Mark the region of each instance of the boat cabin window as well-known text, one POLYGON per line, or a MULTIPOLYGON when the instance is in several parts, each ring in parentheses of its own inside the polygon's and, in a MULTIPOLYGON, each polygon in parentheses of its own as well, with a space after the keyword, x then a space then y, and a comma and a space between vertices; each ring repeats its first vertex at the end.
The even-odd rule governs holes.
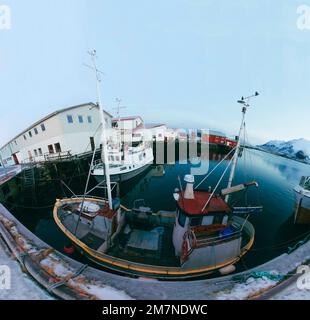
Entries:
POLYGON ((187 218, 185 214, 180 210, 178 210, 178 222, 181 227, 185 227, 186 219, 187 218))
POLYGON ((204 216, 202 221, 202 225, 209 225, 213 224, 213 222, 214 216, 207 215, 209 216, 204 216))
POLYGON ((143 143, 140 141, 138 142, 132 142, 132 147, 135 148, 141 145, 143 143))
POLYGON ((227 225, 228 223, 228 215, 225 215, 223 218, 222 223, 223 225, 227 225))
POLYGON ((195 217, 191 218, 190 222, 190 226, 193 227, 202 225, 203 217, 201 216, 197 216, 199 217, 195 217))
POLYGON ((218 214, 214 216, 213 224, 222 224, 223 222, 223 216, 222 214, 218 214))

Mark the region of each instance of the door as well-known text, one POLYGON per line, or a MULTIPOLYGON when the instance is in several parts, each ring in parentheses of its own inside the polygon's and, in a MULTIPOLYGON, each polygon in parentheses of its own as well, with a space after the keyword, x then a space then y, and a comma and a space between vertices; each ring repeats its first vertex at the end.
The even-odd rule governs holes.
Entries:
POLYGON ((53 154, 54 152, 54 150, 53 145, 48 145, 48 148, 49 154, 53 154))
POLYGON ((28 157, 31 162, 33 161, 33 159, 31 151, 28 151, 28 157))
POLYGON ((13 158, 15 165, 19 165, 20 164, 16 154, 11 155, 13 156, 13 158))

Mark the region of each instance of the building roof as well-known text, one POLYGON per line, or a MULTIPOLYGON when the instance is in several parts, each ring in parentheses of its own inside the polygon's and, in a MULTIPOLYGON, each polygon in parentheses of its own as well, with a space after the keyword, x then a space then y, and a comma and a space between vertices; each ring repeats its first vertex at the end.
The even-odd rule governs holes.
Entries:
MULTIPOLYGON (((39 125, 45 121, 61 113, 65 112, 81 107, 86 106, 90 106, 98 108, 98 105, 92 102, 88 102, 90 103, 86 103, 78 105, 68 107, 57 110, 41 119, 25 129, 4 145, 1 148, 1 149, 13 142, 15 140, 22 135, 26 133, 34 127, 39 125)), ((110 117, 111 119, 112 117, 113 116, 104 110, 104 113, 110 117)))
POLYGON ((141 119, 141 121, 143 121, 141 117, 139 116, 127 116, 129 117, 114 118, 112 120, 113 122, 122 121, 128 121, 132 120, 141 119))
POLYGON ((212 214, 227 214, 231 212, 230 208, 224 200, 220 197, 213 196, 209 204, 203 212, 201 212, 210 197, 211 193, 204 191, 194 191, 195 199, 184 199, 182 195, 180 197, 178 201, 178 205, 185 214, 189 216, 198 216, 212 214))
POLYGON ((144 130, 145 128, 145 126, 142 122, 141 124, 137 126, 137 127, 133 129, 133 132, 137 132, 141 130, 144 130))
POLYGON ((149 124, 145 124, 145 128, 148 129, 156 128, 159 127, 166 126, 166 124, 155 124, 151 123, 149 124))

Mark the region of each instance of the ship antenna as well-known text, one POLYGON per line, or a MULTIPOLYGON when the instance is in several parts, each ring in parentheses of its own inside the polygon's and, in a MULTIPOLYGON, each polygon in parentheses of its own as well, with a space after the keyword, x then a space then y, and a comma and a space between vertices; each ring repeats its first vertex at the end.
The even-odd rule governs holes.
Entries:
POLYGON ((121 106, 122 100, 120 98, 116 98, 115 100, 117 104, 117 107, 112 109, 115 110, 116 110, 117 118, 117 126, 118 138, 117 136, 119 143, 119 149, 121 149, 121 145, 122 141, 121 134, 120 124, 121 120, 121 109, 125 109, 128 107, 124 106, 121 106))
POLYGON ((106 180, 108 200, 110 209, 113 210, 112 197, 111 184, 109 168, 108 153, 107 143, 106 130, 106 125, 104 115, 104 110, 102 104, 100 89, 101 78, 100 75, 104 73, 97 69, 96 61, 97 57, 96 50, 95 50, 87 52, 90 56, 92 61, 93 67, 87 66, 90 67, 95 73, 96 78, 97 98, 98 106, 99 108, 100 118, 102 129, 101 139, 102 143, 102 153, 101 155, 104 166, 106 180))
POLYGON ((117 107, 113 109, 116 110, 117 114, 117 118, 119 122, 121 119, 121 109, 125 109, 128 107, 124 106, 121 106, 122 100, 118 98, 114 99, 116 100, 117 106, 117 107))
MULTIPOLYGON (((241 147, 241 139, 242 133, 245 127, 245 118, 247 110, 250 106, 250 102, 253 97, 255 97, 259 96, 259 92, 254 92, 256 93, 252 95, 247 97, 242 97, 241 100, 238 100, 238 103, 243 105, 242 110, 242 120, 239 132, 237 145, 236 148, 235 153, 233 157, 233 161, 229 179, 227 188, 231 188, 232 184, 235 174, 239 154, 241 147)), ((226 203, 228 203, 230 195, 227 195, 225 198, 226 203)))

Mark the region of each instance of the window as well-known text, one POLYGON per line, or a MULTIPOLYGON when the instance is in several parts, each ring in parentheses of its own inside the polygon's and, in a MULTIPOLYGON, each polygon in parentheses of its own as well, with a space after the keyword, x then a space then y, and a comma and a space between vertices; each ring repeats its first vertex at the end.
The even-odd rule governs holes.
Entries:
POLYGON ((35 156, 39 156, 38 155, 37 149, 34 149, 34 152, 35 156))
POLYGON ((42 122, 41 127, 42 132, 46 131, 45 123, 44 125, 42 122))
POLYGON ((28 133, 30 138, 31 136, 32 138, 32 132, 30 131, 28 133))
POLYGON ((38 148, 39 155, 42 156, 43 155, 42 150, 41 148, 38 148))
POLYGON ((223 218, 224 217, 220 214, 218 214, 214 216, 213 224, 222 224, 223 218))
POLYGON ((186 220, 186 216, 180 209, 179 211, 178 222, 180 226, 184 228, 186 220))
POLYGON ((60 153, 61 152, 61 148, 60 143, 56 143, 55 145, 54 143, 56 153, 60 153))
POLYGON ((53 145, 48 145, 48 151, 51 155, 52 153, 53 155, 54 151, 53 145))
POLYGON ((34 132, 37 136, 38 132, 37 128, 34 128, 34 132))
POLYGON ((67 115, 67 122, 71 124, 72 122, 73 124, 73 116, 71 115, 67 115))
POLYGON ((88 123, 92 123, 92 116, 88 116, 87 119, 88 119, 88 123))
POLYGON ((202 225, 202 223, 203 217, 195 217, 191 218, 190 226, 191 226, 193 227, 202 225))
POLYGON ((26 139, 27 141, 26 135, 23 135, 25 141, 26 139))
POLYGON ((78 116, 79 123, 83 123, 84 121, 83 116, 81 115, 78 116))

